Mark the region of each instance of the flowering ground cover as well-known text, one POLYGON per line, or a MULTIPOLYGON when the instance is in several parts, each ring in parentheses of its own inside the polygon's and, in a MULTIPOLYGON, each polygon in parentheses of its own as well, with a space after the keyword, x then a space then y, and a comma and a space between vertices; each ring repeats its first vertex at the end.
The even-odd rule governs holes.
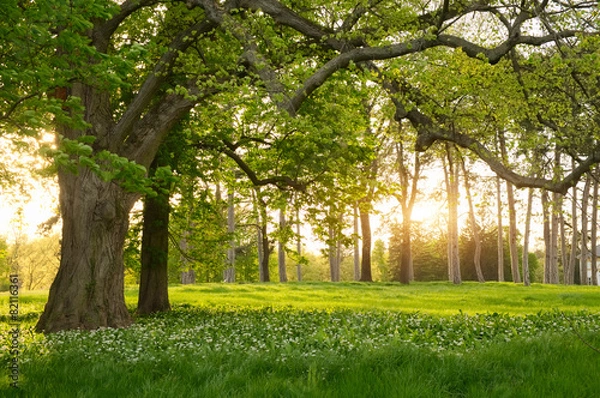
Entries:
MULTIPOLYGON (((600 353, 593 348, 600 346, 600 311, 588 302, 590 292, 597 295, 600 291, 585 288, 579 290, 541 287, 527 292, 532 302, 543 302, 547 291, 581 305, 565 304, 567 311, 549 300, 548 310, 522 311, 519 303, 511 298, 518 286, 469 285, 457 288, 448 286, 455 294, 440 296, 438 311, 402 311, 402 302, 414 305, 419 296, 428 300, 446 289, 445 285, 422 285, 406 289, 399 285, 325 284, 291 285, 203 285, 173 288, 174 311, 137 319, 134 325, 126 329, 104 329, 91 332, 71 331, 44 336, 33 333, 32 328, 43 306, 44 294, 24 295, 20 342, 20 389, 10 388, 7 375, 0 382, 0 396, 112 397, 130 397, 331 396, 474 396, 594 396, 600 389, 600 353), (466 294, 498 298, 488 312, 449 309, 466 305, 461 298, 466 294), (212 290, 213 303, 201 305, 197 301, 203 290, 212 290), (269 297, 269 291, 277 303, 249 303, 250 299, 269 297), (384 299, 381 307, 372 303, 376 290, 384 299), (343 305, 327 298, 327 294, 345 298, 343 305), (319 304, 314 304, 322 290, 327 290, 319 304), (502 305, 498 291, 508 298, 502 305)), ((0 325, 3 364, 9 361, 9 326, 6 316, 0 325)))

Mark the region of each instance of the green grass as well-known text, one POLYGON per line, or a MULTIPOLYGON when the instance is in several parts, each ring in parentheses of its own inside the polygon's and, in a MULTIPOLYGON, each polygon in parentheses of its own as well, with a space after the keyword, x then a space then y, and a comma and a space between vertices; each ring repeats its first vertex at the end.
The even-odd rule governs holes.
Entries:
MULTIPOLYGON (((292 284, 214 284, 170 287, 173 312, 138 319, 129 329, 108 329, 92 332, 65 332, 43 337, 29 331, 43 307, 47 292, 21 292, 22 328, 20 390, 10 389, 7 376, 0 379, 0 396, 45 397, 448 397, 596 397, 600 389, 600 354, 581 341, 575 331, 589 344, 600 348, 600 288, 534 285, 528 288, 511 284, 466 284, 455 286, 445 283, 402 285, 392 284, 362 284, 296 283, 292 284)), ((0 325, 0 357, 5 364, 10 358, 6 351, 8 326, 6 317, 0 325)), ((137 297, 137 289, 127 288, 126 301, 133 310, 137 297)), ((0 308, 8 308, 8 295, 1 294, 0 308)))
MULTIPOLYGON (((175 286, 170 288, 170 298, 173 303, 185 303, 193 305, 290 306, 300 309, 327 309, 331 308, 364 309, 374 309, 413 312, 417 311, 438 315, 450 315, 460 311, 470 314, 493 312, 512 314, 528 314, 555 309, 566 311, 575 311, 584 309, 595 312, 600 312, 600 288, 592 286, 568 286, 535 284, 529 287, 507 283, 465 283, 458 286, 448 283, 416 283, 406 286, 393 283, 381 284, 341 283, 337 284, 325 283, 253 284, 211 284, 188 286, 175 286)), ((137 290, 127 290, 127 301, 133 305, 137 299, 137 290)))

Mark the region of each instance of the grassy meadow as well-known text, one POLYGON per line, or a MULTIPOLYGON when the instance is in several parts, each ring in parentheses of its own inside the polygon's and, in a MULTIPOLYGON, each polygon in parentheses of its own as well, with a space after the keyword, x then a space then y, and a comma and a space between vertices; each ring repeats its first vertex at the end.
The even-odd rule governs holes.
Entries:
MULTIPOLYGON (((137 318, 134 325, 126 329, 105 329, 92 332, 72 331, 43 336, 31 331, 46 301, 47 292, 21 292, 19 299, 21 323, 18 390, 10 387, 7 366, 0 380, 0 396, 37 397, 459 397, 597 397, 600 390, 600 302, 600 287, 535 285, 528 288, 508 283, 465 283, 459 286, 446 283, 416 283, 411 285, 343 283, 292 283, 284 284, 206 284, 170 287, 173 312, 137 318)), ((6 365, 11 360, 7 292, 0 294, 0 356, 6 365)), ((137 299, 137 289, 126 288, 126 301, 133 313, 137 299)))

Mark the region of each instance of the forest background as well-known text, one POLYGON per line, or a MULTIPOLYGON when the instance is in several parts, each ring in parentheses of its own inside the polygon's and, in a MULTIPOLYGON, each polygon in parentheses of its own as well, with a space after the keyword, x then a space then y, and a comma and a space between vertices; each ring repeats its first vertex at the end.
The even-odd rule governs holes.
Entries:
POLYGON ((26 2, 6 0, 1 28, 2 91, 0 117, 3 138, 2 191, 29 192, 23 170, 58 181, 58 213, 43 224, 47 231, 60 224, 60 247, 51 236, 30 246, 19 232, 3 250, 3 272, 23 275, 26 288, 46 287, 52 279, 48 303, 37 326, 37 331, 126 326, 132 322, 123 297, 124 283, 140 283, 138 313, 169 310, 168 283, 205 281, 374 280, 402 281, 447 279, 458 285, 463 280, 598 284, 596 261, 600 102, 598 12, 595 2, 525 1, 428 2, 346 1, 342 2, 250 1, 70 1, 26 2), (401 217, 386 216, 387 242, 373 239, 372 217, 380 205, 395 202, 401 217), (302 240, 309 234, 324 244, 321 253, 307 252, 302 240), (541 230, 543 244, 539 256, 532 254, 531 230, 541 230), (417 202, 435 222, 427 226, 416 218, 417 202), (46 156, 48 163, 29 157, 36 153, 46 156), (524 188, 519 208, 515 189, 524 188))

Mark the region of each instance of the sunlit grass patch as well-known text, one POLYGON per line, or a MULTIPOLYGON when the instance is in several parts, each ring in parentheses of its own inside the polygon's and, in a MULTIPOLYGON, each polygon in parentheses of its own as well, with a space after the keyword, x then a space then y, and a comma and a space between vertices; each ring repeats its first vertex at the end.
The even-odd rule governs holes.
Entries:
MULTIPOLYGON (((24 315, 21 338, 21 396, 218 397, 315 396, 321 397, 384 396, 537 396, 534 391, 542 391, 544 396, 589 396, 590 385, 598 387, 599 381, 588 376, 600 360, 600 355, 579 340, 574 330, 593 345, 600 346, 600 317, 597 288, 548 287, 539 285, 528 288, 507 284, 465 284, 459 287, 443 283, 426 285, 310 283, 241 285, 217 284, 170 287, 173 311, 135 319, 134 325, 126 329, 103 329, 91 332, 71 331, 44 336, 33 333, 32 328, 43 308, 45 297, 37 292, 23 301, 24 315)), ((0 322, 0 354, 2 362, 7 360, 7 321, 0 322)), ((128 307, 134 311, 137 290, 129 288, 126 294, 128 307)), ((17 392, 8 388, 7 377, 0 380, 0 396, 17 392)))

